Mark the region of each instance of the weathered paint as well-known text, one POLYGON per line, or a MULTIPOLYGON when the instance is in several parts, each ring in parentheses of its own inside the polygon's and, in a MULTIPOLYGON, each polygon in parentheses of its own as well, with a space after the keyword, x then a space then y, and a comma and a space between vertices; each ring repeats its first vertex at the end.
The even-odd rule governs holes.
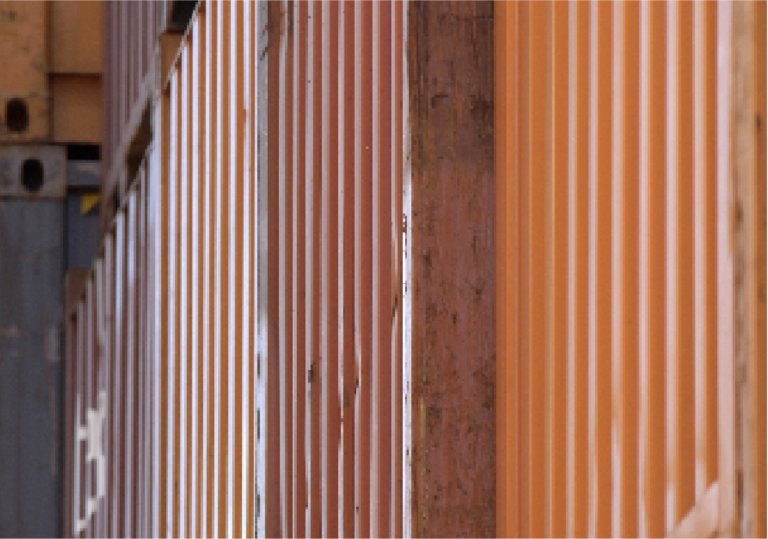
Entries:
MULTIPOLYGON (((212 1, 199 7, 153 108, 155 137, 149 153, 106 234, 103 252, 112 271, 102 284, 109 287, 110 410, 108 451, 112 464, 106 515, 96 512, 93 533, 100 534, 102 518, 111 526, 104 534, 242 534, 409 535, 414 533, 413 492, 412 367, 422 365, 423 351, 410 343, 414 332, 440 332, 438 323, 417 310, 429 286, 413 248, 418 241, 451 243, 450 256, 429 270, 434 284, 450 278, 477 306, 465 311, 460 295, 448 299, 463 316, 444 320, 447 331, 467 327, 451 345, 450 358, 478 349, 465 366, 483 391, 466 390, 463 404, 421 390, 419 402, 461 414, 470 431, 442 441, 434 431, 417 442, 430 449, 441 473, 428 479, 446 492, 447 507, 456 508, 467 495, 475 500, 473 510, 455 516, 447 509, 431 518, 448 535, 492 532, 492 458, 477 459, 482 485, 469 492, 474 472, 469 452, 452 461, 448 451, 468 438, 492 446, 489 427, 492 416, 492 343, 485 322, 493 296, 490 260, 491 214, 479 210, 490 203, 489 63, 481 60, 490 53, 490 7, 476 13, 463 38, 481 37, 485 47, 471 58, 462 55, 463 46, 447 49, 444 58, 469 63, 483 75, 477 88, 449 78, 462 92, 455 103, 474 134, 459 149, 467 167, 475 149, 483 148, 481 196, 475 196, 469 170, 451 176, 451 189, 472 191, 471 226, 454 238, 431 236, 439 219, 448 219, 463 195, 433 201, 440 216, 423 220, 421 205, 428 203, 425 185, 438 180, 412 174, 410 107, 424 98, 408 80, 405 38, 420 26, 407 24, 405 4, 291 3, 258 7, 212 1), (474 268, 460 274, 462 253, 472 250, 474 268), (481 281, 479 296, 463 277, 476 274, 481 281), (140 230, 146 220, 147 244, 142 247, 140 230), (150 413, 133 411, 147 402, 150 413)), ((445 135, 441 121, 429 126, 428 136, 445 135)), ((462 18, 443 4, 441 14, 462 18)), ((460 372, 448 377, 460 386, 460 372)))
POLYGON ((48 71, 50 66, 48 56, 48 29, 50 13, 50 4, 42 1, 19 2, 1 1, 0 6, 0 50, 8 60, 3 63, 3 75, 0 79, 0 142, 46 142, 50 136, 50 94, 48 71), (28 123, 21 132, 10 130, 7 124, 6 103, 13 99, 21 99, 27 107, 28 123))
POLYGON ((752 49, 764 28, 743 4, 633 3, 524 3, 496 5, 497 237, 498 404, 498 533, 502 535, 704 535, 761 529, 759 481, 746 479, 747 468, 764 469, 764 447, 743 437, 764 432, 764 412, 744 412, 764 409, 764 373, 757 366, 764 362, 764 332, 756 323, 764 308, 755 271, 764 259, 764 228, 755 217, 765 206, 751 201, 743 230, 732 228, 740 191, 750 202, 766 180, 755 171, 753 116, 766 99, 750 77, 764 65, 764 53, 752 49), (749 388, 736 384, 739 352, 748 374, 749 388), (743 257, 756 262, 739 278, 738 245, 744 246, 743 257), (749 493, 741 502, 735 489, 742 479, 749 493), (737 126, 740 118, 751 118, 742 136, 737 126), (752 453, 742 462, 741 451, 752 453))
POLYGON ((50 3, 50 29, 46 37, 50 53, 49 79, 51 96, 51 139, 59 143, 100 144, 102 135, 101 117, 102 113, 102 96, 101 75, 103 64, 104 41, 103 34, 103 2, 78 1, 50 3))
POLYGON ((39 145, 1 145, 0 150, 0 199, 15 198, 27 198, 32 200, 47 199, 63 199, 67 192, 67 175, 68 169, 65 149, 57 146, 39 145), (24 167, 28 162, 39 162, 41 168, 40 183, 36 189, 25 182, 24 167))
POLYGON ((408 18, 408 50, 411 148, 409 232, 411 319, 407 331, 412 332, 409 403, 413 421, 410 445, 412 460, 411 529, 405 532, 418 536, 495 536, 495 461, 494 402, 495 380, 494 325, 493 202, 494 198, 493 47, 493 4, 483 2, 461 3, 434 2, 410 4, 408 18))
POLYGON ((267 410, 276 402, 279 412, 267 418, 267 462, 278 466, 276 476, 266 477, 266 535, 401 535, 402 531, 402 453, 401 338, 401 223, 402 201, 404 16, 402 4, 299 3, 271 4, 274 24, 270 26, 269 69, 277 75, 269 90, 270 138, 268 173, 278 192, 268 201, 271 227, 269 247, 278 256, 268 275, 271 290, 268 303, 277 339, 270 343, 271 373, 279 389, 273 401, 267 387, 267 410))
MULTIPOLYGON (((75 493, 67 502, 78 517, 69 523, 72 535, 98 536, 117 535, 136 536, 148 522, 146 498, 149 492, 148 479, 152 477, 150 460, 146 457, 147 435, 152 424, 148 421, 149 364, 144 353, 148 317, 144 315, 142 307, 147 305, 146 267, 148 263, 145 226, 147 198, 140 187, 128 193, 126 205, 117 216, 113 227, 103 242, 101 251, 87 284, 81 308, 70 315, 68 335, 85 330, 83 339, 68 338, 72 362, 67 367, 80 372, 68 397, 81 403, 83 425, 87 418, 86 409, 104 410, 106 420, 102 444, 107 464, 104 472, 94 472, 92 462, 80 460, 78 465, 86 477, 85 490, 77 491, 77 480, 73 477, 75 493), (95 500, 90 510, 84 495, 95 500), (84 512, 76 513, 76 506, 84 504, 84 512)), ((144 187, 145 170, 136 184, 144 187)))

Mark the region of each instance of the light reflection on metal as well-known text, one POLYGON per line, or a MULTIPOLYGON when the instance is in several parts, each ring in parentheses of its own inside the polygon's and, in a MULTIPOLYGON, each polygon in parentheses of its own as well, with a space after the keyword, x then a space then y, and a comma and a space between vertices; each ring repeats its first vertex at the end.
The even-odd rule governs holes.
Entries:
MULTIPOLYGON (((87 535, 222 535, 261 534, 396 535, 403 534, 402 479, 404 452, 400 433, 405 402, 394 392, 402 378, 401 281, 402 208, 403 102, 405 11, 403 4, 293 3, 282 5, 283 26, 267 26, 268 7, 216 1, 199 7, 169 73, 168 81, 153 105, 155 138, 107 233, 98 264, 99 307, 94 312, 107 374, 96 383, 109 400, 105 447, 110 461, 107 500, 96 512, 105 525, 84 530, 87 535), (266 324, 280 305, 280 349, 269 348, 266 324), (268 66, 280 75, 274 94, 261 74, 268 66), (280 170, 280 196, 271 198, 269 178, 280 170), (269 222, 278 225, 280 242, 269 243, 269 222), (265 257, 270 250, 283 269, 276 273, 265 257), (258 41, 275 43, 265 55, 258 41), (282 121, 272 125, 270 115, 278 113, 282 121), (271 453, 276 441, 285 451, 271 453), (280 466, 282 476, 268 475, 280 466)), ((109 79, 111 130, 128 122, 141 77, 126 68, 137 51, 111 47, 112 61, 125 67, 130 79, 124 87, 109 79)), ((79 346, 75 359, 95 379, 94 356, 79 346)), ((74 319, 76 331, 93 327, 79 312, 74 319)), ((104 145, 110 157, 121 143, 113 136, 104 145)), ((133 35, 129 27, 115 34, 120 44, 133 35)), ((112 5, 124 15, 136 6, 112 5)))
POLYGON ((730 53, 737 42, 730 4, 638 2, 620 3, 498 3, 496 12, 497 278, 509 292, 498 302, 497 385, 506 389, 499 404, 498 534, 527 536, 602 535, 656 536, 685 533, 733 533, 735 496, 734 373, 734 238, 730 223, 733 146, 731 81, 737 67, 730 53))

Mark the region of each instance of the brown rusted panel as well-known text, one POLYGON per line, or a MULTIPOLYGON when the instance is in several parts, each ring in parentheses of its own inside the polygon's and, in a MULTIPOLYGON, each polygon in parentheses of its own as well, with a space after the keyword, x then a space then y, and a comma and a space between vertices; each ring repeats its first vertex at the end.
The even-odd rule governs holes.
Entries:
POLYGON ((355 396, 358 389, 358 379, 356 363, 355 316, 355 202, 358 193, 354 179, 355 169, 355 154, 353 150, 355 138, 355 101, 354 96, 357 72, 354 61, 356 52, 355 33, 355 7, 349 2, 345 2, 340 6, 343 22, 340 27, 344 44, 338 61, 342 65, 344 102, 339 111, 342 115, 339 150, 344 152, 340 164, 342 168, 339 179, 342 184, 340 195, 341 217, 340 221, 342 250, 341 265, 343 304, 341 308, 340 340, 342 348, 340 359, 342 363, 342 381, 341 400, 343 431, 341 458, 342 462, 343 483, 340 489, 340 508, 342 515, 339 536, 350 537, 355 535, 356 510, 355 503, 355 441, 357 437, 355 417, 355 396))
POLYGON ((113 329, 115 306, 114 292, 115 288, 115 260, 114 237, 110 235, 104 239, 102 255, 104 262, 104 281, 103 285, 104 301, 104 317, 103 326, 106 333, 105 352, 107 363, 107 370, 106 383, 107 387, 106 456, 108 465, 107 474, 107 509, 108 513, 106 521, 107 526, 106 535, 115 536, 118 516, 116 509, 116 479, 117 471, 116 460, 115 427, 117 416, 115 412, 116 394, 114 390, 116 373, 115 362, 115 335, 113 329))
MULTIPOLYGON (((392 393, 396 380, 402 373, 392 361, 401 348, 397 324, 400 247, 394 223, 402 192, 393 192, 395 156, 402 154, 402 139, 395 130, 402 117, 397 115, 400 95, 389 74, 393 64, 392 48, 402 55, 402 45, 390 44, 393 38, 402 39, 402 33, 392 32, 392 5, 337 3, 322 5, 291 2, 271 5, 279 23, 270 25, 269 70, 273 86, 269 86, 269 168, 273 192, 268 211, 272 218, 269 248, 277 257, 276 266, 268 269, 275 296, 269 296, 276 338, 270 348, 271 370, 277 370, 277 414, 268 416, 267 473, 276 466, 280 476, 267 479, 267 534, 392 534, 392 521, 403 517, 396 507, 400 476, 392 474, 402 447, 392 431, 403 427, 392 393), (270 503, 277 503, 276 515, 270 512, 270 503), (270 502, 269 487, 277 489, 270 502)), ((267 409, 274 402, 267 395, 267 409)))
POLYGON ((413 389, 414 447, 413 534, 420 536, 495 536, 494 322, 493 210, 494 206, 493 119, 493 5, 484 3, 429 3, 409 5, 409 54, 412 145, 413 226, 413 389))
POLYGON ((147 314, 148 310, 147 291, 147 261, 149 249, 147 245, 146 162, 141 167, 136 185, 137 236, 136 241, 137 271, 136 306, 137 338, 136 343, 136 376, 135 383, 136 391, 135 422, 137 435, 136 486, 136 504, 134 509, 137 537, 146 537, 149 533, 146 527, 147 521, 147 485, 151 478, 151 474, 147 465, 148 453, 147 449, 149 396, 147 380, 151 361, 146 349, 147 335, 147 314))

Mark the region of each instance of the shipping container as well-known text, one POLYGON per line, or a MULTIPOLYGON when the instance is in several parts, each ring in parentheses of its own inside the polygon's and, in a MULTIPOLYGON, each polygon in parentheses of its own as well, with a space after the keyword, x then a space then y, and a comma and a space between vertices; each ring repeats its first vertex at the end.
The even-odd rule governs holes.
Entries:
POLYGON ((178 44, 169 56, 162 14, 176 13, 172 2, 160 6, 157 30, 147 18, 147 7, 109 3, 107 25, 129 8, 131 24, 113 35, 105 68, 112 90, 106 107, 109 161, 104 189, 113 194, 114 214, 82 296, 69 313, 68 537, 428 537, 430 530, 493 529, 491 2, 485 2, 481 17, 473 1, 424 13, 423 24, 435 25, 434 38, 406 48, 408 1, 214 0, 198 3, 178 44), (125 157, 124 145, 143 136, 133 112, 144 108, 152 135, 138 167, 125 157), (482 51, 462 59, 467 71, 446 70, 442 65, 457 52, 480 40, 482 51), (413 156, 411 102, 417 103, 419 153, 413 156), (425 71, 408 73, 409 54, 419 59, 425 71), (443 50, 449 30, 464 48, 443 50), (169 61, 147 61, 142 51, 154 49, 169 61), (451 145, 461 145, 462 156, 451 158, 451 145), (450 341, 439 342, 438 333, 453 333, 450 341), (483 148, 483 160, 474 156, 472 147, 483 148))
MULTIPOLYGON (((104 3, 103 32, 105 41, 104 54, 103 116, 104 120, 102 142, 104 190, 108 198, 117 189, 117 197, 122 196, 126 189, 119 185, 134 177, 120 179, 120 175, 125 176, 125 162, 130 159, 136 161, 132 167, 134 174, 142 156, 146 141, 134 141, 134 138, 147 138, 145 113, 155 88, 156 64, 155 44, 160 30, 159 11, 160 2, 133 2, 122 0, 104 3)), ((115 208, 104 217, 109 219, 115 208)))
POLYGON ((0 434, 0 537, 53 536, 62 535, 63 484, 71 470, 62 443, 72 430, 64 426, 72 415, 64 412, 63 348, 65 290, 71 292, 73 270, 91 265, 99 230, 94 227, 98 214, 88 202, 98 197, 98 146, 100 137, 101 3, 0 2, 0 208, 0 434))
POLYGON ((67 316, 68 475, 65 490, 66 533, 76 536, 462 536, 760 534, 765 527, 765 138, 765 4, 605 3, 232 2, 212 0, 197 3, 176 43, 158 28, 174 19, 179 1, 145 8, 115 4, 105 10, 105 27, 119 24, 122 8, 154 20, 122 29, 106 45, 106 133, 110 133, 108 189, 122 176, 97 261, 67 316), (144 113, 150 135, 134 163, 120 149, 138 133, 128 120, 145 80, 144 113), (138 62, 144 48, 165 59, 138 62))
POLYGON ((542 536, 764 535, 765 531, 765 323, 765 226, 765 142, 762 125, 765 109, 765 3, 545 3, 497 4, 496 29, 497 296, 498 485, 497 532, 501 535, 542 536))

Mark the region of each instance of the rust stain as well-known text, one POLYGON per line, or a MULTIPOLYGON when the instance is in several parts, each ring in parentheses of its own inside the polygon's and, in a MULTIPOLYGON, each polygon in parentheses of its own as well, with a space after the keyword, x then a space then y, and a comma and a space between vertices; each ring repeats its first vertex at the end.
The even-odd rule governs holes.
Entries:
POLYGON ((494 396, 495 392, 493 221, 493 64, 493 4, 481 3, 435 3, 411 4, 409 18, 409 59, 413 144, 413 252, 418 253, 414 261, 414 373, 414 415, 417 419, 414 431, 415 464, 413 509, 415 533, 422 536, 494 536, 495 528, 494 396))

